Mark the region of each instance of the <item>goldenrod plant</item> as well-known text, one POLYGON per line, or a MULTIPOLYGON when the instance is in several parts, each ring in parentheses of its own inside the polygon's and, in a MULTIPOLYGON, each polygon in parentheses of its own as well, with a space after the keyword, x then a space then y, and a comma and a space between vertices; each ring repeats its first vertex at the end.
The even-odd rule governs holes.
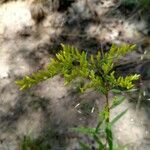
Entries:
MULTIPOLYGON (((98 51, 96 55, 91 54, 90 56, 84 51, 80 51, 76 48, 72 46, 68 45, 62 45, 62 50, 58 53, 57 53, 55 58, 51 59, 51 60, 47 68, 39 71, 29 76, 25 76, 23 79, 16 81, 16 84, 19 85, 21 90, 29 88, 43 81, 53 77, 58 74, 62 75, 65 80, 65 84, 72 83, 75 79, 80 78, 80 83, 83 79, 81 86, 79 88, 82 93, 89 88, 91 88, 97 91, 105 96, 106 104, 99 116, 100 116, 98 121, 96 127, 92 128, 86 127, 82 127, 74 128, 73 130, 83 133, 93 138, 96 143, 97 150, 114 150, 115 148, 112 131, 112 126, 128 111, 125 110, 117 115, 114 119, 110 119, 110 110, 121 104, 125 98, 122 94, 124 92, 128 92, 134 88, 134 81, 139 80, 139 74, 130 75, 125 77, 116 75, 115 68, 118 61, 121 61, 120 57, 124 56, 135 48, 135 45, 127 45, 127 44, 120 46, 113 45, 108 52, 104 53, 102 50, 98 51), (112 93, 113 91, 114 95, 120 93, 120 96, 115 96, 109 101, 109 93, 112 93)), ((81 149, 85 150, 89 150, 91 149, 90 145, 80 141, 81 149)))

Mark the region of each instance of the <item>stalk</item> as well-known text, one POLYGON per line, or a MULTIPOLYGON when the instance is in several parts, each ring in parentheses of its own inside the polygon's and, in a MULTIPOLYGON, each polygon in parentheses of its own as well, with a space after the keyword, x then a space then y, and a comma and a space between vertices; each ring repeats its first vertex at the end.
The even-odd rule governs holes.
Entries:
POLYGON ((112 150, 113 148, 113 140, 111 126, 109 125, 110 121, 110 114, 109 99, 109 92, 108 83, 106 87, 107 87, 107 89, 105 94, 106 102, 105 110, 106 112, 105 120, 106 126, 105 130, 106 136, 106 148, 108 143, 108 150, 112 150))
POLYGON ((105 96, 106 100, 106 104, 105 108, 107 112, 107 117, 105 121, 107 122, 105 123, 109 123, 110 119, 110 113, 109 104, 108 91, 107 91, 105 96))

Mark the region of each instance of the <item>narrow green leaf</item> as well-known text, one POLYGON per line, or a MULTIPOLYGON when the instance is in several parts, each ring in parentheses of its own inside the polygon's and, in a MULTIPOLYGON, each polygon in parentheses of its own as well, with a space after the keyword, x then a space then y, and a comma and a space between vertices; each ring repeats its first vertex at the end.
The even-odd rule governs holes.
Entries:
POLYGON ((122 116, 126 113, 128 109, 125 110, 117 115, 110 123, 111 126, 113 126, 122 116))
POLYGON ((95 133, 93 136, 94 140, 98 143, 99 147, 100 150, 104 149, 104 145, 100 139, 95 133))
POLYGON ((107 138, 109 149, 109 150, 113 150, 113 139, 112 130, 110 124, 107 124, 105 131, 107 138))
POLYGON ((112 89, 111 91, 116 94, 119 94, 123 92, 119 89, 112 89))
POLYGON ((128 92, 128 93, 137 91, 139 89, 132 88, 134 89, 131 89, 124 92, 128 92))
POLYGON ((94 136, 93 135, 95 132, 95 128, 83 127, 76 127, 78 128, 73 128, 71 129, 77 132, 79 132, 90 136, 94 136))
POLYGON ((90 147, 85 143, 81 141, 80 140, 79 144, 80 142, 81 150, 90 150, 90 147))
POLYGON ((116 97, 113 99, 113 103, 111 107, 109 108, 112 109, 121 104, 125 99, 125 97, 123 96, 118 96, 120 97, 116 97))
POLYGON ((21 90, 21 91, 27 88, 27 85, 22 85, 19 90, 21 90))

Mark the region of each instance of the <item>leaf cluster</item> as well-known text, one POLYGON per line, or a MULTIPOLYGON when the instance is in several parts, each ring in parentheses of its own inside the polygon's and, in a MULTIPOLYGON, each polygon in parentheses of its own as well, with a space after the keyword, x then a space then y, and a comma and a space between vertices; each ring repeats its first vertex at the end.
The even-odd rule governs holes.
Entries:
POLYGON ((81 78, 85 78, 89 81, 84 82, 80 88, 82 92, 89 88, 93 88, 98 91, 103 93, 104 94, 105 92, 117 87, 118 88, 129 89, 133 88, 133 81, 138 79, 139 75, 136 74, 125 77, 120 77, 116 78, 115 76, 115 72, 113 69, 117 60, 128 52, 134 49, 135 45, 123 45, 119 47, 115 45, 113 45, 109 51, 102 56, 101 51, 98 51, 96 55, 92 55, 89 57, 87 57, 87 53, 84 51, 80 52, 77 48, 75 48, 69 45, 65 45, 61 44, 63 49, 58 53, 57 53, 55 58, 51 59, 51 60, 47 68, 43 70, 39 70, 38 72, 34 73, 30 76, 26 76, 21 80, 17 80, 15 84, 19 85, 21 90, 29 88, 34 85, 38 84, 40 82, 48 79, 51 78, 57 74, 61 74, 65 79, 65 84, 67 84, 71 82, 75 79, 79 77, 81 78))

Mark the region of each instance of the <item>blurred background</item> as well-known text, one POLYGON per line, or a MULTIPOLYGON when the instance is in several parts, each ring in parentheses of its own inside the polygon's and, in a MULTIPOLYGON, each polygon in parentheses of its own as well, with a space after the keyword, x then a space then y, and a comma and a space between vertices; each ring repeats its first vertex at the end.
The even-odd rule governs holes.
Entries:
POLYGON ((77 91, 76 87, 65 87, 62 76, 57 76, 38 85, 26 91, 20 91, 15 84, 15 80, 21 78, 25 75, 30 75, 31 73, 46 67, 50 61, 50 58, 54 56, 61 48, 60 43, 73 45, 81 50, 85 51, 89 54, 95 54, 99 49, 103 49, 106 53, 109 50, 112 44, 120 45, 125 43, 130 44, 136 44, 136 49, 125 58, 122 58, 117 67, 118 74, 125 75, 136 73, 141 75, 140 81, 136 85, 138 90, 129 95, 126 101, 112 112, 112 116, 125 108, 129 108, 127 114, 118 122, 114 128, 117 145, 123 146, 128 150, 149 150, 150 148, 150 91, 150 0, 1 0, 0 3, 0 150, 15 150, 22 149, 25 144, 29 150, 81 150, 78 141, 82 139, 92 145, 90 149, 94 150, 94 145, 93 141, 85 136, 74 133, 69 128, 82 125, 94 126, 96 122, 96 112, 91 112, 92 108, 99 104, 101 109, 104 105, 104 101, 102 96, 95 92, 89 91, 81 95, 77 91), (79 102, 82 104, 78 107, 76 107, 79 102))

